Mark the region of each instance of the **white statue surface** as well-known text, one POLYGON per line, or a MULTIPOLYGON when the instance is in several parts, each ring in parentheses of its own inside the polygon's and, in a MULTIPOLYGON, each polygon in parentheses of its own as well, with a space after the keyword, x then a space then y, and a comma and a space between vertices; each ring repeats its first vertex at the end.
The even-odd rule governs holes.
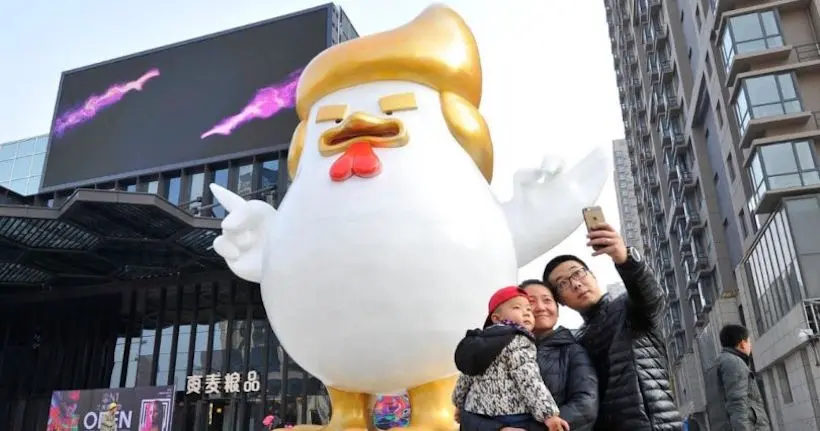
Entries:
MULTIPOLYGON (((581 208, 594 204, 611 172, 610 154, 602 146, 569 169, 559 159, 546 157, 540 168, 521 170, 514 175, 515 189, 510 201, 500 203, 489 189, 493 168, 493 146, 487 125, 479 112, 482 80, 478 48, 470 29, 453 10, 434 4, 406 26, 342 43, 319 54, 303 71, 297 92, 297 111, 302 121, 294 133, 288 166, 293 181, 277 211, 265 202, 248 201, 213 183, 210 190, 229 213, 213 246, 237 276, 260 284, 264 306, 277 337, 294 361, 328 386, 334 414, 326 430, 367 429, 369 395, 408 390, 411 401, 411 430, 456 430, 450 396, 456 371, 453 361, 454 348, 467 329, 482 326, 488 298, 497 288, 517 283, 517 269, 553 248, 581 224, 581 208)), ((543 125, 533 125, 533 139, 549 139, 543 125)))

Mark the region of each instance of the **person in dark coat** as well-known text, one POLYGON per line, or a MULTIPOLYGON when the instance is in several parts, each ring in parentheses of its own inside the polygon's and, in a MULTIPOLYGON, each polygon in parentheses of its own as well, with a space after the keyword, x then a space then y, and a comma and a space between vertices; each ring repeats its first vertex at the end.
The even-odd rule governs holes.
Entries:
POLYGON ((662 329, 662 317, 665 312, 665 295, 658 285, 654 275, 635 248, 627 247, 619 233, 610 225, 604 223, 590 230, 588 246, 594 249, 593 256, 606 255, 611 257, 628 293, 613 299, 601 289, 595 276, 584 262, 576 256, 566 255, 555 257, 545 266, 544 279, 558 301, 579 312, 585 321, 576 335, 579 341, 588 351, 596 368, 599 385, 600 406, 595 431, 679 431, 684 427, 671 391, 665 344, 662 329))
MULTIPOLYGON (((520 285, 526 291, 532 302, 535 321, 533 331, 536 337, 537 360, 542 378, 559 406, 560 417, 568 423, 571 431, 591 431, 598 411, 598 398, 596 374, 586 350, 579 345, 570 331, 561 327, 555 328, 558 315, 558 306, 551 291, 538 280, 527 280, 520 285)), ((490 418, 465 412, 457 412, 462 428, 475 431, 496 431, 504 429, 511 430, 516 428, 510 428, 490 418)), ((546 431, 545 424, 532 421, 520 429, 536 431, 546 431)))
POLYGON ((762 395, 756 381, 755 374, 750 367, 751 347, 749 331, 744 326, 730 324, 722 328, 719 337, 723 349, 707 372, 706 378, 707 394, 707 409, 711 431, 771 431, 771 425, 767 414, 762 395))

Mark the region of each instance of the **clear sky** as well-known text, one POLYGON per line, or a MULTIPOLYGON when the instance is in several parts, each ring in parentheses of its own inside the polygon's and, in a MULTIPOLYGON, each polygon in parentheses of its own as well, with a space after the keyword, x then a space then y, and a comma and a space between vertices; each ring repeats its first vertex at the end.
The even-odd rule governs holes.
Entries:
MULTIPOLYGON (((494 190, 502 200, 511 196, 511 177, 516 168, 537 166, 544 153, 563 155, 572 163, 592 148, 623 136, 623 131, 603 2, 599 0, 551 1, 539 0, 454 0, 445 2, 462 15, 474 31, 481 51, 485 82, 481 109, 492 130, 496 154, 494 190)), ((60 75, 63 71, 227 29, 326 3, 319 0, 172 0, 145 0, 138 2, 99 0, 2 0, 0 10, 0 142, 47 133, 52 116, 60 75)), ((422 0, 343 0, 335 2, 343 7, 360 34, 364 35, 402 25, 414 17, 430 2, 422 0)), ((585 247, 584 230, 579 230, 559 247, 521 270, 521 278, 540 278, 543 266, 551 255, 569 253, 588 258, 591 251, 585 247)), ((619 279, 610 262, 605 257, 588 260, 603 285, 619 279)), ((614 190, 611 180, 600 201, 611 224, 619 223, 614 190)), ((577 327, 581 320, 574 312, 562 308, 560 321, 564 326, 577 327)))

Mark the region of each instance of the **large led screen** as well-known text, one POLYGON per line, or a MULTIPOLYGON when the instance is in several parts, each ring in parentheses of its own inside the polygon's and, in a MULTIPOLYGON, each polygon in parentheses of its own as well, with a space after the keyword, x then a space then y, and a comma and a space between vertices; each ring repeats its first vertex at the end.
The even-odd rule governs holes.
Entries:
POLYGON ((63 74, 50 136, 49 149, 42 185, 44 189, 75 186, 223 158, 239 153, 249 153, 288 142, 298 121, 294 109, 295 90, 300 71, 315 56, 327 47, 328 8, 321 8, 308 13, 287 17, 263 24, 63 74))

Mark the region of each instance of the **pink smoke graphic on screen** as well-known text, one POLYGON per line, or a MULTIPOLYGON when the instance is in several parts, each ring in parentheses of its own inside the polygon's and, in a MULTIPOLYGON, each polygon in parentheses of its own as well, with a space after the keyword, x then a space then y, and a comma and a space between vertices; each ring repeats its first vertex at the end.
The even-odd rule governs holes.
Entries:
POLYGON ((70 110, 61 114, 55 121, 54 128, 54 133, 57 137, 61 137, 65 132, 86 122, 95 117, 97 113, 117 103, 123 99, 126 94, 133 91, 141 91, 146 83, 153 78, 160 76, 160 70, 155 68, 150 70, 134 81, 112 85, 106 92, 101 95, 92 95, 78 108, 70 110))
POLYGON ((235 130, 246 123, 256 119, 266 119, 275 115, 284 109, 294 108, 296 88, 302 69, 290 73, 285 80, 273 85, 259 89, 248 103, 238 114, 225 118, 212 128, 201 135, 201 140, 215 135, 228 136, 235 130))

